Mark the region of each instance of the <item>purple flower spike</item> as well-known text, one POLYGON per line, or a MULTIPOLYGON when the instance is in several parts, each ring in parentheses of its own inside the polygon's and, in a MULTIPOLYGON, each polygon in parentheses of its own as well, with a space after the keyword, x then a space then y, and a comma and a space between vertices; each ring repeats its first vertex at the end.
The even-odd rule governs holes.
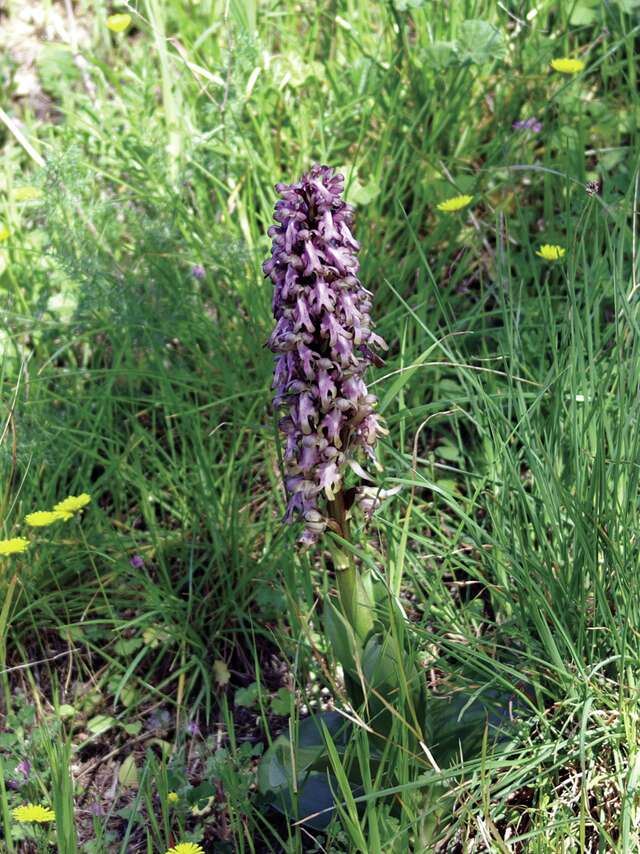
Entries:
POLYGON ((134 568, 139 569, 144 566, 144 560, 141 555, 135 554, 130 559, 130 565, 134 568))
POLYGON ((191 274, 194 279, 201 280, 205 278, 206 272, 202 265, 197 264, 191 267, 191 274))
POLYGON ((370 364, 382 364, 372 348, 386 348, 385 342, 374 333, 370 317, 371 293, 362 286, 357 274, 359 245, 352 234, 353 209, 341 197, 344 179, 330 167, 316 165, 296 183, 275 185, 281 197, 276 203, 274 217, 277 225, 271 226, 272 256, 262 267, 274 284, 272 308, 276 324, 267 345, 277 355, 274 373, 275 404, 285 411, 279 425, 285 436, 285 483, 289 499, 284 521, 303 520, 305 527, 300 541, 305 545, 315 544, 329 522, 319 503, 323 497, 332 502, 342 489, 345 467, 360 449, 375 462, 373 451, 379 436, 387 433, 374 411, 377 399, 369 393, 362 376, 370 364))
POLYGON ((520 120, 513 122, 512 126, 514 130, 529 130, 535 133, 539 133, 542 129, 542 123, 534 117, 526 120, 520 120))

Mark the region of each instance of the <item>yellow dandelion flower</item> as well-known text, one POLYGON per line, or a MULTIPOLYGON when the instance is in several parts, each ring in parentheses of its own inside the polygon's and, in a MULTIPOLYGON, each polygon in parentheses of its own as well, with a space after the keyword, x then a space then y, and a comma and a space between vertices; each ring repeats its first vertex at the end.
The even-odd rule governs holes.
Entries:
POLYGON ((7 227, 8 226, 0 224, 0 242, 7 240, 10 237, 11 233, 7 227))
POLYGON ((15 820, 19 822, 29 822, 44 823, 56 820, 54 811, 49 808, 29 803, 25 805, 19 806, 12 810, 12 814, 15 820))
POLYGON ((582 71, 586 64, 581 60, 569 58, 559 58, 551 61, 550 65, 554 70, 564 74, 576 74, 582 71))
POLYGON ((19 537, 21 538, 16 538, 0 540, 0 555, 9 555, 23 552, 29 547, 29 541, 25 538, 19 537))
POLYGON ((116 33, 122 32, 128 28, 131 22, 131 15, 124 13, 112 14, 107 19, 107 25, 108 29, 116 33))
POLYGON ((438 204, 437 209, 443 212, 455 212, 460 210, 467 206, 471 203, 473 197, 468 195, 460 195, 448 199, 438 204))
POLYGON ((563 257, 566 251, 563 247, 556 245, 544 244, 537 250, 536 255, 547 261, 554 261, 563 257))
POLYGON ((70 496, 54 505, 54 511, 60 514, 62 518, 66 521, 72 517, 74 513, 83 509, 91 500, 90 495, 84 493, 78 496, 70 496))
POLYGON ((198 844, 187 842, 182 842, 173 847, 166 852, 166 854, 205 854, 203 848, 198 844))
POLYGON ((13 193, 13 197, 15 201, 19 202, 36 200, 41 198, 43 194, 39 188, 32 186, 22 186, 14 189, 13 193))
POLYGON ((178 802, 179 798, 178 794, 176 792, 172 791, 168 793, 167 798, 168 802, 174 804, 178 802))
POLYGON ((44 527, 52 524, 64 518, 64 514, 56 511, 36 511, 29 514, 25 517, 25 521, 29 526, 36 527, 44 527))

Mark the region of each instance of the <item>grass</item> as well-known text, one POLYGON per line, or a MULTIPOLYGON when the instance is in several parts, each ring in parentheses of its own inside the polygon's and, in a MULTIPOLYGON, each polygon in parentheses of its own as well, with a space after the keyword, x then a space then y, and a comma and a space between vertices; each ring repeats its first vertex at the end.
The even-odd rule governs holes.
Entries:
MULTIPOLYGON (((638 847, 638 514, 637 115, 637 16, 620 3, 538 3, 536 16, 480 0, 454 4, 229 2, 131 4, 132 28, 111 35, 103 2, 89 0, 72 6, 43 5, 44 25, 33 29, 35 92, 19 95, 15 39, 3 61, 4 110, 11 123, 1 124, 0 221, 11 233, 0 245, 1 537, 24 535, 24 515, 86 490, 93 502, 80 519, 41 530, 28 552, 0 563, 2 698, 0 816, 6 850, 34 850, 29 828, 12 822, 10 808, 27 801, 50 803, 59 819, 46 837, 60 851, 162 851, 189 837, 209 851, 465 851, 635 851, 638 847), (516 735, 506 748, 482 744, 477 759, 436 770, 424 750, 413 754, 410 719, 393 716, 378 756, 361 730, 347 747, 327 741, 341 807, 324 834, 270 811, 255 786, 257 758, 282 730, 295 737, 307 710, 329 702, 344 710, 344 689, 321 631, 321 600, 333 584, 317 554, 295 555, 296 531, 279 524, 284 509, 277 428, 270 406, 270 289, 261 272, 277 181, 293 179, 317 160, 346 169, 361 245, 362 280, 373 290, 378 331, 391 345, 386 365, 370 378, 391 433, 381 447, 384 485, 404 487, 360 534, 359 546, 408 612, 407 642, 436 696, 506 686, 515 693, 516 735), (548 70, 551 58, 576 55, 586 61, 583 73, 566 77, 548 70), (473 205, 457 214, 438 213, 437 203, 462 192, 473 196, 473 205), (542 242, 566 247, 562 261, 545 262, 534 254, 542 242), (513 131, 512 122, 536 116, 541 132, 513 131), (16 201, 16 187, 40 187, 41 199, 16 201), (598 175, 603 195, 587 196, 583 184, 598 175), (352 794, 347 775, 355 767, 363 786, 352 794)), ((5 17, 7 36, 24 11, 14 3, 5 17)))

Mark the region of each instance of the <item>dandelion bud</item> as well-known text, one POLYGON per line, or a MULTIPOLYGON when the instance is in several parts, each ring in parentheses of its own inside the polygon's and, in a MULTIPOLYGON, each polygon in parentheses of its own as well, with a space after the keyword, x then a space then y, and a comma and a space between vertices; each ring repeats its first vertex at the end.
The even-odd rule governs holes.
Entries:
POLYGON ((373 348, 387 348, 384 340, 375 334, 370 316, 371 296, 358 279, 358 244, 352 234, 353 209, 342 199, 343 178, 329 167, 316 165, 296 183, 275 185, 281 197, 275 205, 274 219, 278 224, 269 228, 273 253, 262 269, 274 284, 273 311, 276 324, 267 344, 276 355, 273 386, 275 404, 287 410, 279 425, 286 436, 285 459, 285 482, 289 498, 285 521, 302 520, 305 527, 300 541, 307 546, 317 541, 329 522, 319 503, 334 500, 343 487, 344 470, 360 450, 373 460, 377 438, 385 432, 375 411, 376 398, 368 392, 363 376, 369 364, 383 364, 373 348))

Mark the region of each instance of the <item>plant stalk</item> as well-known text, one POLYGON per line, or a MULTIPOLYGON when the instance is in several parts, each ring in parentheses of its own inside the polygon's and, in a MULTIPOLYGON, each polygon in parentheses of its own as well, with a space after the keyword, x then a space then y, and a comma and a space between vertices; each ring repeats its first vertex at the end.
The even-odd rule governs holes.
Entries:
MULTIPOLYGON (((353 629, 355 634, 363 642, 373 627, 373 604, 351 555, 332 542, 331 548, 336 577, 340 603, 342 612, 353 629)), ((335 500, 328 502, 330 518, 336 523, 341 537, 345 540, 350 541, 349 523, 346 517, 346 509, 344 503, 344 495, 341 491, 336 496, 335 500)))

